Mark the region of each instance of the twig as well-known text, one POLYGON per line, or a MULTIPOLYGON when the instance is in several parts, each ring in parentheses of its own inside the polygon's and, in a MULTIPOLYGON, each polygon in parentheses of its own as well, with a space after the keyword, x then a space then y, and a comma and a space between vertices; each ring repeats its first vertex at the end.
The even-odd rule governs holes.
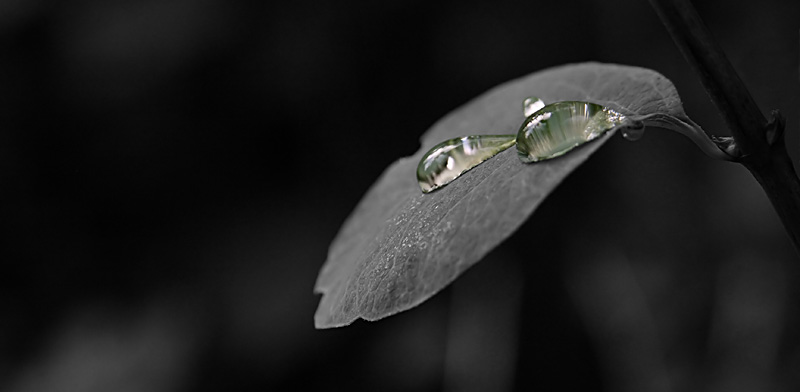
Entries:
POLYGON ((724 53, 713 38, 689 0, 650 0, 651 4, 666 27, 681 52, 699 76, 706 90, 730 129, 735 142, 734 152, 738 157, 737 161, 747 167, 765 191, 793 242, 796 250, 800 253, 800 182, 785 147, 784 134, 785 122, 778 111, 774 109, 770 121, 765 118, 724 53))

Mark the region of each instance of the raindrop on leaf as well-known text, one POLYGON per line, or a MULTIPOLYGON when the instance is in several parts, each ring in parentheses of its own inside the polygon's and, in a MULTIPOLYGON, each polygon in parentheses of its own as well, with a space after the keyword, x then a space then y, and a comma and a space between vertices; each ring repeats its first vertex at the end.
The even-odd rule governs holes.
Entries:
POLYGON ((418 165, 416 174, 420 187, 425 194, 445 185, 458 178, 461 174, 514 145, 516 139, 516 135, 476 135, 451 139, 436 145, 423 156, 418 165))

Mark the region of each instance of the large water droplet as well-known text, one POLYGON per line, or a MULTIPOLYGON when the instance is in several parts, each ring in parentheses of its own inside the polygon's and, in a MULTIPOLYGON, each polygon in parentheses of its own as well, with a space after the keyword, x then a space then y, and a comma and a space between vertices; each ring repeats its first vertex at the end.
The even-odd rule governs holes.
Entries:
POLYGON ((523 112, 525 117, 529 117, 537 111, 545 107, 544 101, 536 97, 531 96, 527 98, 523 101, 523 112))
POLYGON ((428 193, 449 183, 473 167, 514 145, 516 139, 516 135, 478 135, 474 136, 467 136, 448 140, 435 146, 422 157, 417 169, 417 178, 423 192, 428 193))
POLYGON ((560 156, 578 146, 594 139, 611 129, 630 123, 626 117, 615 111, 596 104, 574 101, 565 101, 547 105, 532 116, 528 116, 517 134, 517 148, 520 159, 524 162, 535 162, 560 156))

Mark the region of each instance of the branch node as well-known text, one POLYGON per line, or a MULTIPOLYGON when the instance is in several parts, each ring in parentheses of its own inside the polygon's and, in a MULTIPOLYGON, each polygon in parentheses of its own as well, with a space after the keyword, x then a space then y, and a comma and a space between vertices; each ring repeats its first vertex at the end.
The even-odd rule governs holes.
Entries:
POLYGON ((731 157, 730 161, 737 161, 742 158, 742 154, 735 141, 734 137, 724 136, 716 136, 712 135, 711 137, 712 141, 716 144, 718 148, 726 154, 731 157))
POLYGON ((765 127, 766 139, 769 146, 772 146, 782 141, 784 136, 785 124, 785 117, 781 114, 779 110, 775 109, 771 111, 771 117, 765 127))

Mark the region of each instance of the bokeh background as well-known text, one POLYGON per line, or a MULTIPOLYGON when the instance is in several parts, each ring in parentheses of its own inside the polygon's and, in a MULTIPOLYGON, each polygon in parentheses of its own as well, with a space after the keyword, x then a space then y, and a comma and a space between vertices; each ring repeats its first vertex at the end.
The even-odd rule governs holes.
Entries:
MULTIPOLYGON (((653 128, 634 144, 616 136, 554 192, 525 226, 451 286, 418 308, 375 323, 361 321, 342 329, 315 331, 312 320, 319 298, 311 290, 332 238, 362 195, 392 161, 416 151, 420 134, 447 112, 497 84, 551 66, 590 60, 649 67, 673 80, 689 115, 713 134, 728 134, 714 108, 646 1, 399 1, 279 2, 206 0, 82 1, 0 0, 0 221, 4 229, 0 259, 0 391, 44 391, 455 390, 740 391, 800 389, 799 261, 773 210, 753 178, 739 165, 711 161, 680 135, 653 128)), ((764 111, 777 107, 787 116, 790 151, 799 157, 798 70, 800 3, 793 1, 730 2, 718 0, 695 3, 764 111)))

